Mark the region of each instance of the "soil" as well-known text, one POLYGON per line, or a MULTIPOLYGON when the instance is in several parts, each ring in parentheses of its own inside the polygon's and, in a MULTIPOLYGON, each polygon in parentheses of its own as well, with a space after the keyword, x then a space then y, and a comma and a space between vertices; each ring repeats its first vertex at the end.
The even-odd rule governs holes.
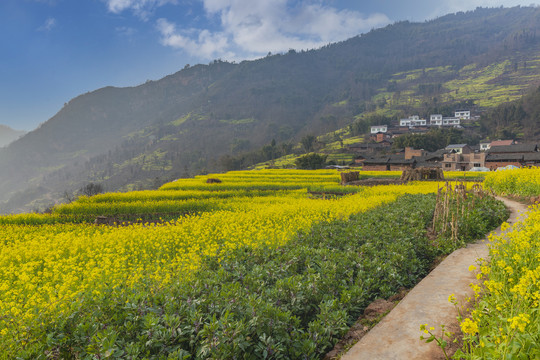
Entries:
POLYGON ((365 335, 374 326, 387 314, 405 297, 409 290, 409 289, 402 288, 399 292, 386 300, 384 299, 377 299, 367 306, 363 315, 359 317, 353 326, 349 330, 345 336, 337 343, 331 351, 326 354, 323 360, 333 360, 338 359, 365 335))
POLYGON ((366 179, 349 182, 345 185, 362 186, 367 186, 388 185, 398 185, 406 183, 407 182, 399 179, 395 179, 389 178, 391 179, 377 178, 368 178, 370 179, 366 179))

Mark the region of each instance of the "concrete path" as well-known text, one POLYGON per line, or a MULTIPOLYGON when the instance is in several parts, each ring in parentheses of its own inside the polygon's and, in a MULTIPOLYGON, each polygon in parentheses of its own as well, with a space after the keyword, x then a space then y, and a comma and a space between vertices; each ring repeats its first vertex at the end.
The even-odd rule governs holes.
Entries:
MULTIPOLYGON (((419 339, 423 333, 419 330, 421 324, 427 324, 434 327, 436 331, 440 329, 439 325, 443 324, 447 326, 448 331, 454 331, 458 329, 457 319, 457 309, 448 300, 449 295, 454 294, 461 305, 465 298, 474 297, 474 293, 468 285, 472 282, 476 282, 475 274, 468 271, 469 265, 476 265, 476 259, 489 257, 485 239, 465 248, 457 250, 451 254, 424 279, 408 293, 406 297, 377 325, 343 356, 341 360, 353 360, 364 359, 369 360, 420 359, 424 360, 445 358, 443 352, 434 342, 427 344, 419 339)), ((510 200, 500 198, 511 211, 511 216, 507 222, 511 224, 515 223, 519 214, 526 211, 527 206, 510 200)), ((500 234, 500 228, 493 232, 500 234)))

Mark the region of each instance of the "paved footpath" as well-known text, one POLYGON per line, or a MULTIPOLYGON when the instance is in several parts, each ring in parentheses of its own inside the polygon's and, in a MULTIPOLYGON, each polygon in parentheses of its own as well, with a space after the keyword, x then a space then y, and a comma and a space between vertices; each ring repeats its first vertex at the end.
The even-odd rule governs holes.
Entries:
MULTIPOLYGON (((468 271, 469 265, 476 265, 476 259, 488 257, 487 240, 482 240, 452 253, 425 278, 407 294, 405 298, 377 325, 343 356, 341 360, 357 360, 361 359, 372 360, 401 360, 420 359, 424 360, 437 359, 444 359, 444 355, 441 349, 434 342, 427 344, 419 339, 423 333, 418 329, 422 323, 435 327, 436 331, 440 329, 439 325, 445 324, 450 332, 458 327, 456 318, 458 310, 448 300, 449 295, 454 294, 461 305, 464 299, 475 296, 469 284, 477 281, 474 273, 468 271)), ((511 224, 515 223, 519 214, 526 211, 527 206, 510 200, 500 198, 511 211, 511 216, 507 222, 511 224)), ((500 228, 493 232, 500 234, 500 228)))

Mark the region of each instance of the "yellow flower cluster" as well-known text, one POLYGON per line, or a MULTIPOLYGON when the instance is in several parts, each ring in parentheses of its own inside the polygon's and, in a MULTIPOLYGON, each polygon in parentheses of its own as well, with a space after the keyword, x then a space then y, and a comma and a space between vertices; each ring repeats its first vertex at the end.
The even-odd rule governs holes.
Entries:
POLYGON ((531 206, 526 216, 522 216, 519 222, 511 227, 507 224, 503 227, 508 231, 499 236, 491 236, 489 246, 491 262, 483 261, 480 267, 483 283, 483 290, 476 287, 475 294, 482 290, 483 295, 471 313, 473 319, 463 321, 461 326, 464 333, 473 335, 475 330, 474 323, 481 329, 477 337, 469 338, 469 343, 475 345, 481 344, 485 346, 469 347, 470 355, 467 359, 480 358, 528 358, 527 350, 540 348, 540 339, 536 334, 536 330, 540 325, 540 318, 537 314, 537 310, 540 304, 540 206, 531 206))
POLYGON ((530 315, 528 314, 520 314, 516 316, 508 319, 508 321, 510 324, 510 328, 519 330, 520 332, 524 332, 526 327, 530 322, 530 315))
MULTIPOLYGON (((219 258, 222 251, 243 246, 255 247, 266 246, 276 247, 289 241, 297 232, 307 230, 317 222, 335 220, 390 202, 405 193, 432 193, 438 190, 435 182, 356 189, 357 194, 328 199, 307 196, 305 184, 317 182, 320 177, 330 176, 332 186, 337 186, 337 172, 325 172, 302 173, 303 189, 260 193, 244 196, 246 191, 252 191, 251 185, 244 185, 241 195, 221 196, 220 191, 202 191, 216 195, 212 197, 191 192, 195 200, 201 195, 200 201, 212 201, 219 206, 217 210, 187 215, 169 222, 154 224, 135 224, 117 227, 69 224, 43 225, 0 225, 0 328, 4 336, 0 337, 0 348, 22 341, 28 333, 38 331, 55 318, 67 315, 81 305, 81 299, 99 299, 111 291, 149 291, 153 288, 188 279, 199 266, 202 259, 208 256, 219 258)), ((94 200, 83 197, 78 204, 113 204, 102 198, 108 196, 126 197, 132 205, 145 203, 130 198, 133 194, 102 195, 94 200)), ((194 179, 176 181, 160 192, 196 191, 189 185, 194 179), (187 190, 178 189, 181 184, 186 184, 187 190)), ((299 177, 298 171, 278 175, 299 177)), ((151 192, 147 198, 163 195, 151 192)), ((198 185, 207 186, 201 179, 197 179, 198 185)), ((136 196, 145 197, 144 192, 137 192, 136 196)))
POLYGON ((493 172, 488 173, 484 181, 484 186, 491 189, 500 194, 508 194, 524 196, 535 196, 540 195, 540 168, 523 168, 521 169, 509 170, 493 172))
POLYGON ((478 326, 477 322, 474 321, 469 318, 465 318, 460 324, 462 332, 466 334, 474 335, 479 332, 478 331, 478 326))

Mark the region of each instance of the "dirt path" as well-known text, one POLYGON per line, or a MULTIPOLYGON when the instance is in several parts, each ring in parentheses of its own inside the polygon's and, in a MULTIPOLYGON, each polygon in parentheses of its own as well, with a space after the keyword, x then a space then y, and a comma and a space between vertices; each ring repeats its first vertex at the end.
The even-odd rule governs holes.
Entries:
MULTIPOLYGON (((461 304, 467 298, 475 295, 469 284, 476 281, 475 274, 468 271, 469 265, 476 265, 476 259, 489 256, 485 239, 465 248, 457 250, 451 254, 424 279, 408 293, 406 297, 378 324, 343 356, 341 360, 376 359, 392 360, 402 359, 406 360, 415 359, 445 359, 444 355, 441 349, 434 342, 427 344, 420 340, 421 333, 419 326, 426 323, 438 330, 440 324, 446 324, 448 331, 455 331, 459 328, 456 320, 457 310, 448 300, 449 295, 454 294, 461 304)), ((508 221, 511 225, 516 222, 519 214, 526 211, 527 206, 507 199, 500 198, 512 212, 508 221)), ((493 232, 500 233, 500 228, 493 232)))

